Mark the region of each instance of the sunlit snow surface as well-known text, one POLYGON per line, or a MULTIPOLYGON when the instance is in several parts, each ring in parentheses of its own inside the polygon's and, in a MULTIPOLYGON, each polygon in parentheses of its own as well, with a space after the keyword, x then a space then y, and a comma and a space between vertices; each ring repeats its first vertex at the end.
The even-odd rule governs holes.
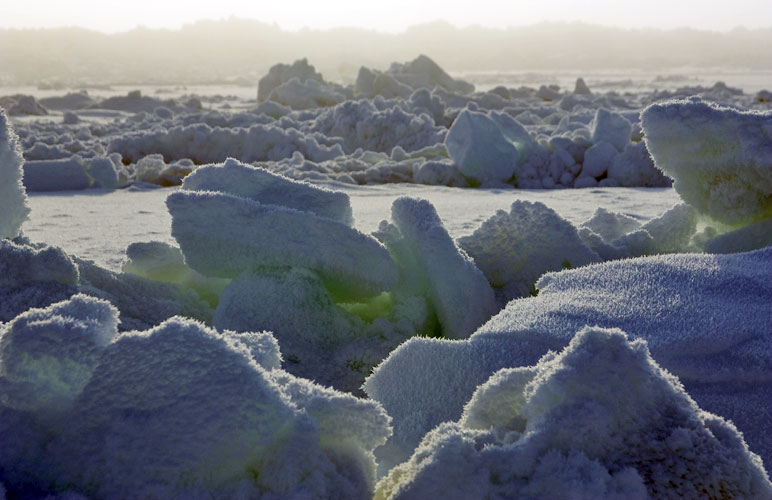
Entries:
MULTIPOLYGON (((403 195, 427 199, 434 205, 448 232, 455 238, 470 234, 484 221, 500 209, 508 209, 514 200, 540 201, 553 209, 564 218, 577 225, 591 218, 598 207, 625 214, 644 222, 659 215, 681 200, 672 189, 600 188, 585 190, 561 190, 457 189, 440 186, 407 185, 351 186, 341 184, 325 184, 329 188, 343 191, 350 196, 355 227, 366 233, 376 230, 381 220, 388 219, 393 199, 403 195)), ((29 221, 24 224, 23 231, 31 240, 62 247, 67 252, 117 271, 125 259, 125 250, 132 242, 156 240, 177 244, 171 236, 171 217, 164 203, 171 189, 133 189, 106 191, 100 190, 29 194, 29 202, 32 209, 29 221)))

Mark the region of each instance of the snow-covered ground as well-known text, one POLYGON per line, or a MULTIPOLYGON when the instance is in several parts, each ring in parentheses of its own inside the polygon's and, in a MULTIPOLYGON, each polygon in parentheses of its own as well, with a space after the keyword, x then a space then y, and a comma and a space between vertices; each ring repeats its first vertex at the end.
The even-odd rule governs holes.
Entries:
POLYGON ((273 67, 256 88, 214 95, 202 88, 10 96, 0 112, 0 499, 237 498, 772 498, 772 329, 772 95, 758 84, 759 74, 715 84, 707 74, 623 79, 613 73, 581 80, 562 74, 530 87, 539 74, 449 75, 423 55, 385 70, 362 68, 353 86, 328 82, 305 60, 273 67))

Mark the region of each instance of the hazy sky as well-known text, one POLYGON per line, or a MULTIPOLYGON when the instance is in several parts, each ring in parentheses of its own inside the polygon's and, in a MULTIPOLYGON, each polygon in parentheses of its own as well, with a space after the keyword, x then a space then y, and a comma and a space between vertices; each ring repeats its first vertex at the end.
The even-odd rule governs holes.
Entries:
POLYGON ((753 28, 772 26, 772 0, 745 0, 719 1, 693 0, 646 0, 639 2, 620 0, 468 0, 463 2, 450 0, 384 0, 380 1, 344 0, 220 0, 173 2, 154 0, 17 0, 0 0, 0 27, 18 28, 79 26, 106 32, 124 31, 140 25, 150 28, 178 28, 183 24, 202 19, 220 19, 232 16, 257 19, 292 30, 308 27, 320 29, 343 26, 353 26, 397 33, 409 26, 442 19, 460 27, 476 24, 489 27, 500 27, 528 25, 544 21, 573 21, 628 28, 642 28, 653 27, 667 29, 682 27, 725 31, 738 26, 753 28))

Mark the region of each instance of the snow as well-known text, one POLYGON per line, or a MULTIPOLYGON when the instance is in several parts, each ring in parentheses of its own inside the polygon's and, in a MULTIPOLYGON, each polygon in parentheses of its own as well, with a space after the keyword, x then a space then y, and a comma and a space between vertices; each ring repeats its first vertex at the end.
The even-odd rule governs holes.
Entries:
POLYGON ((9 123, 4 109, 0 108, 0 238, 12 238, 19 235, 21 226, 28 217, 30 210, 22 181, 23 171, 23 160, 19 146, 17 137, 9 123))
POLYGON ((750 452, 736 428, 725 420, 701 410, 675 378, 652 359, 643 340, 629 340, 622 330, 584 327, 560 354, 548 353, 533 366, 499 370, 475 390, 459 421, 442 424, 429 432, 408 461, 396 467, 378 483, 375 499, 424 498, 438 495, 453 498, 649 498, 720 497, 762 498, 772 495, 772 486, 758 457, 750 452))
POLYGON ((413 339, 401 345, 375 371, 365 384, 367 395, 381 403, 394 420, 394 433, 381 461, 388 467, 405 460, 425 433, 444 421, 456 420, 475 388, 500 368, 532 365, 549 350, 562 349, 585 324, 622 329, 632 337, 646 339, 654 359, 676 375, 702 408, 734 421, 752 449, 768 462, 772 456, 772 443, 764 429, 772 414, 772 389, 769 368, 771 348, 767 332, 772 318, 770 281, 772 248, 749 253, 713 256, 684 254, 613 261, 544 275, 537 283, 538 296, 515 300, 465 341, 413 339))
POLYGON ((642 124, 647 144, 658 167, 674 179, 674 187, 684 201, 717 221, 732 225, 744 225, 772 216, 772 117, 772 113, 744 111, 721 106, 696 98, 651 104, 642 114, 642 124))
POLYGON ((452 240, 444 227, 434 207, 428 201, 401 196, 395 200, 392 206, 392 223, 382 222, 376 235, 387 247, 396 261, 400 279, 398 287, 410 294, 421 294, 427 296, 436 313, 444 335, 449 338, 465 338, 496 311, 493 291, 484 276, 471 260, 452 240))
POLYGON ((502 306, 513 298, 528 296, 539 277, 546 272, 582 266, 601 261, 600 257, 581 240, 575 227, 544 204, 515 201, 508 212, 499 211, 485 222, 471 235, 459 239, 459 245, 469 254, 499 295, 499 300, 502 306))
POLYGON ((348 298, 372 296, 393 287, 396 281, 396 269, 386 249, 374 239, 344 224, 306 212, 269 204, 263 204, 247 198, 216 192, 179 191, 168 195, 167 205, 172 216, 172 234, 178 242, 188 266, 206 276, 232 279, 244 271, 258 267, 283 266, 306 267, 318 272, 335 295, 348 298))
POLYGON ((264 204, 277 205, 313 213, 321 217, 326 217, 350 225, 354 224, 349 198, 345 193, 325 189, 306 183, 298 182, 240 162, 230 157, 222 164, 202 166, 184 180, 183 188, 192 191, 217 191, 252 199, 264 204))
MULTIPOLYGON (((47 96, 47 115, 0 115, 0 473, 0 498, 313 498, 536 497, 648 498, 712 496, 767 498, 771 487, 761 460, 770 465, 772 288, 767 181, 770 106, 763 92, 751 95, 722 83, 681 87, 663 79, 663 90, 571 74, 549 81, 526 75, 478 88, 451 76, 426 56, 382 70, 363 68, 345 84, 327 80, 306 60, 276 65, 260 83, 228 95, 208 95, 202 86, 102 88, 59 96, 57 90, 12 92, 47 96)), ((12 98, 31 110, 44 100, 12 98)))
MULTIPOLYGON (((389 418, 377 404, 307 382, 275 369, 280 354, 269 333, 244 336, 217 332, 189 319, 174 318, 150 330, 125 334, 113 340, 116 312, 108 303, 78 296, 45 310, 33 310, 13 322, 3 333, 4 353, 26 351, 30 360, 24 374, 46 391, 36 396, 46 402, 48 393, 71 402, 71 409, 51 424, 42 418, 43 410, 27 403, 22 410, 2 404, 4 449, 0 456, 8 478, 23 473, 37 485, 50 484, 59 491, 68 488, 99 498, 231 498, 235 496, 282 498, 301 495, 305 498, 367 498, 375 481, 372 451, 389 435, 389 418), (29 424, 18 431, 38 433, 39 448, 13 448, 17 441, 9 438, 16 422, 6 417, 26 414, 29 424), (80 372, 49 371, 44 361, 52 356, 63 366, 81 367, 80 372), (63 335, 79 340, 63 351, 55 348, 63 335), (34 315, 48 319, 56 329, 35 326, 34 315), (27 463, 7 459, 26 457, 27 463), (17 337, 33 337, 20 344, 17 337), (21 333, 29 316, 28 331, 21 333)), ((2 357, 4 395, 8 373, 14 376, 13 384, 25 383, 15 375, 22 367, 2 357)))

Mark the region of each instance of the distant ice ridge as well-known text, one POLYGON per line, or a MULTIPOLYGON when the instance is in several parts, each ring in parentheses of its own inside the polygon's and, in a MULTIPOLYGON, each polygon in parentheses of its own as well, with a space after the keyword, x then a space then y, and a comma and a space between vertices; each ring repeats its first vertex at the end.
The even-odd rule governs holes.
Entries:
MULTIPOLYGON (((214 110, 218 96, 203 96, 172 101, 143 96, 139 91, 100 101, 86 94, 70 94, 44 100, 57 113, 68 113, 59 121, 51 122, 53 115, 17 124, 26 161, 77 160, 89 182, 65 183, 69 176, 56 176, 51 164, 29 165, 31 173, 45 167, 46 182, 30 182, 29 190, 73 188, 122 186, 129 182, 145 182, 162 186, 177 185, 198 165, 221 162, 230 157, 274 171, 294 179, 370 184, 395 182, 536 189, 629 186, 667 186, 671 181, 652 163, 643 135, 639 112, 654 101, 697 94, 720 103, 768 111, 772 101, 748 95, 719 83, 710 88, 685 88, 678 91, 624 94, 593 92, 582 82, 572 91, 551 86, 510 88, 500 86, 485 92, 475 92, 470 84, 453 78, 423 54, 410 62, 392 64, 386 71, 361 68, 355 83, 345 86, 327 80, 305 59, 275 66, 258 82, 258 104, 254 107, 241 102, 214 110), (99 159, 100 172, 119 179, 106 181, 96 175, 93 160, 99 159), (93 118, 94 112, 113 117, 112 121, 93 118), (106 170, 105 158, 112 160, 114 175, 106 170)), ((74 169, 72 162, 57 165, 74 169)))
POLYGON ((375 480, 375 464, 372 452, 390 433, 389 418, 379 405, 299 379, 279 369, 281 359, 276 341, 269 333, 219 333, 192 320, 173 318, 152 329, 117 335, 118 312, 108 302, 81 294, 43 309, 32 309, 0 327, 0 469, 5 487, 19 496, 40 496, 67 491, 92 498, 341 498, 371 498, 375 480))
POLYGON ((534 365, 547 351, 563 349, 585 325, 623 329, 631 338, 646 340, 654 360, 681 380, 689 394, 703 409, 734 421, 752 450, 768 462, 772 461, 772 440, 766 430, 772 414, 772 347, 768 333, 772 318, 772 247, 753 252, 727 255, 672 255, 613 261, 545 275, 537 282, 538 296, 511 301, 506 308, 475 332, 467 341, 412 339, 400 346, 379 366, 365 384, 365 393, 381 403, 394 420, 394 435, 378 455, 383 472, 408 458, 426 432, 443 422, 457 421, 476 388, 500 369, 534 365))
POLYGON ((644 340, 630 340, 621 330, 584 327, 560 353, 549 352, 533 366, 501 369, 476 388, 458 421, 443 423, 426 434, 409 460, 397 466, 377 484, 376 500, 441 497, 462 498, 704 498, 765 498, 772 495, 772 486, 759 458, 749 450, 736 428, 726 420, 701 410, 676 379, 651 358, 644 340))

